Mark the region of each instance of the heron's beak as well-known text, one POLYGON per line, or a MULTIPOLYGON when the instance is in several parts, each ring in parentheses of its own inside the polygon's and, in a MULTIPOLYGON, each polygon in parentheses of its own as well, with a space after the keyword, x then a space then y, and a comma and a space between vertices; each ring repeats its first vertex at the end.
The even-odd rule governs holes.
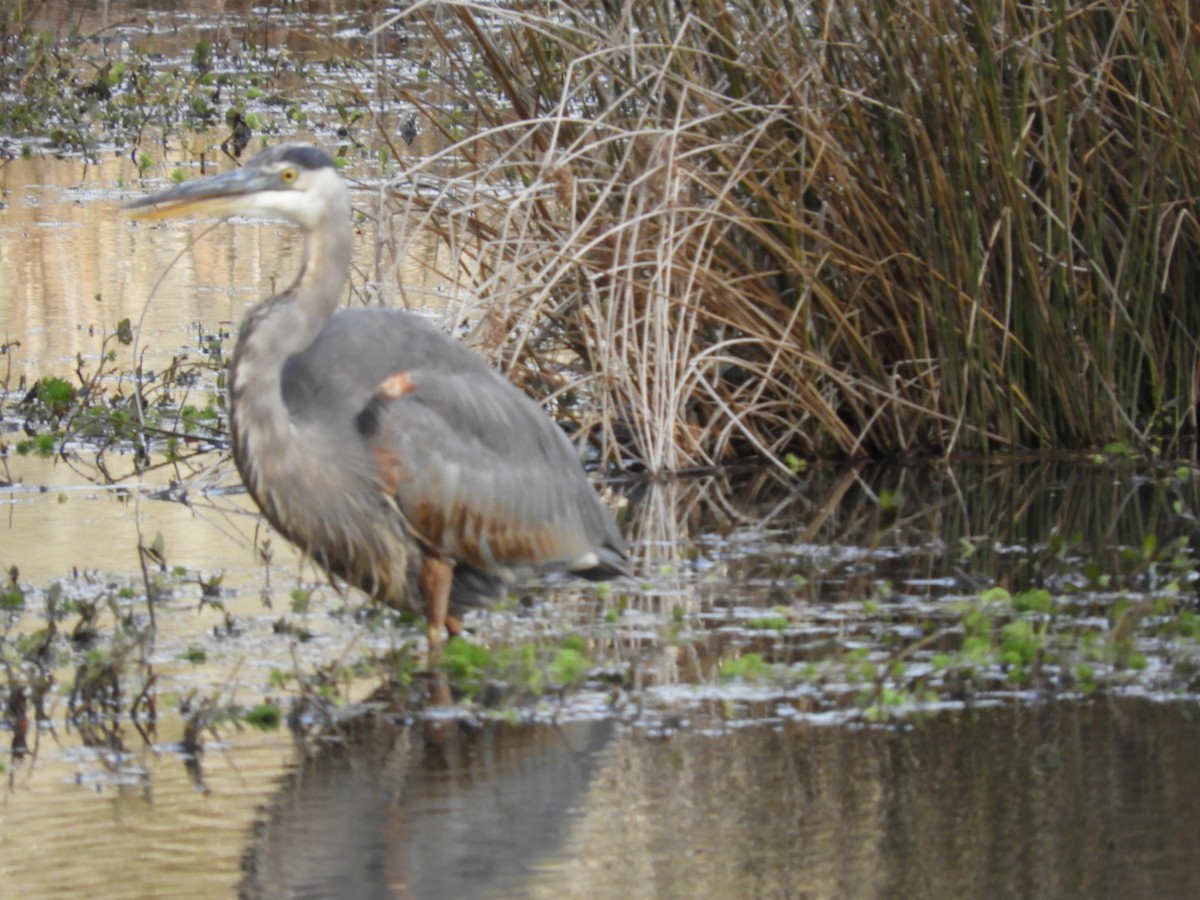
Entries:
POLYGON ((271 188, 278 188, 278 181, 273 175, 250 168, 242 168, 217 176, 185 183, 126 203, 122 208, 133 211, 135 219, 160 219, 187 214, 202 216, 226 216, 249 210, 254 206, 256 195, 271 188))

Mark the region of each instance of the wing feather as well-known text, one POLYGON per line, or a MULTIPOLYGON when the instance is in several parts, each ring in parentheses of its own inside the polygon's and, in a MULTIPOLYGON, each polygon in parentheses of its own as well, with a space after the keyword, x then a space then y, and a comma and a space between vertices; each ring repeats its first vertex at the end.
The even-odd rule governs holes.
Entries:
POLYGON ((367 439, 369 447, 385 447, 399 455, 412 477, 396 483, 395 498, 420 537, 443 554, 485 570, 508 567, 567 568, 587 557, 607 538, 607 515, 583 473, 579 459, 563 434, 534 403, 491 371, 485 380, 472 373, 407 373, 416 389, 396 398, 376 397, 378 430, 367 439))
POLYGON ((374 473, 377 485, 390 495, 416 535, 432 551, 486 573, 514 569, 567 569, 605 576, 624 572, 626 549, 615 524, 588 481, 573 446, 542 409, 462 345, 413 315, 389 310, 348 310, 335 315, 311 347, 290 359, 284 371, 284 399, 295 420, 318 426, 307 430, 341 442, 346 463, 374 473))

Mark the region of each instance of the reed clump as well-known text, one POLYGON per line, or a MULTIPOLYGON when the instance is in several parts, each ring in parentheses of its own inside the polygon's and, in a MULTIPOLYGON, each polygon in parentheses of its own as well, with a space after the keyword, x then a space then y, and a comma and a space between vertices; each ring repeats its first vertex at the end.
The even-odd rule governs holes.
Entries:
POLYGON ((634 3, 531 1, 506 10, 466 3, 416 4, 408 14, 438 41, 443 68, 396 91, 444 136, 445 151, 424 158, 393 191, 398 218, 431 226, 461 252, 452 258, 479 301, 462 309, 512 374, 551 394, 607 461, 659 471, 717 464, 734 459, 919 454, 1128 444, 1171 454, 1193 445, 1196 429, 1200 278, 1196 199, 1200 192, 1200 33, 1186 3, 891 0, 634 3))

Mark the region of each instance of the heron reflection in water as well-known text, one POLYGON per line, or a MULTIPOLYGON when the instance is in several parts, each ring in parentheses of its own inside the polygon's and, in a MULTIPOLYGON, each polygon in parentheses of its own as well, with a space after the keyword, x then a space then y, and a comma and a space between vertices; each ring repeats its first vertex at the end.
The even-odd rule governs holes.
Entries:
POLYGON ((613 518, 590 485, 574 447, 541 408, 461 344, 418 317, 399 310, 355 308, 336 311, 349 273, 353 238, 349 193, 330 156, 310 144, 288 143, 261 152, 241 169, 168 189, 127 204, 142 219, 186 214, 263 215, 288 220, 304 233, 301 271, 288 289, 255 305, 243 320, 228 376, 233 457, 246 487, 268 520, 323 568, 392 607, 420 612, 426 616, 431 647, 460 630, 462 612, 498 598, 509 583, 536 573, 567 572, 598 580, 627 573, 627 550, 613 518))

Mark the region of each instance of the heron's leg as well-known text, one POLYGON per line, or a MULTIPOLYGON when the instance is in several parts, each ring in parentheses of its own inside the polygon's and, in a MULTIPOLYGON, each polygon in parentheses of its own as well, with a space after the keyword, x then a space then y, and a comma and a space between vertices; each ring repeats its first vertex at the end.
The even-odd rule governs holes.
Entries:
POLYGON ((453 575, 453 568, 447 561, 431 556, 427 556, 423 559, 420 575, 420 587, 428 625, 428 638, 431 649, 440 646, 444 639, 447 624, 450 591, 453 575))

